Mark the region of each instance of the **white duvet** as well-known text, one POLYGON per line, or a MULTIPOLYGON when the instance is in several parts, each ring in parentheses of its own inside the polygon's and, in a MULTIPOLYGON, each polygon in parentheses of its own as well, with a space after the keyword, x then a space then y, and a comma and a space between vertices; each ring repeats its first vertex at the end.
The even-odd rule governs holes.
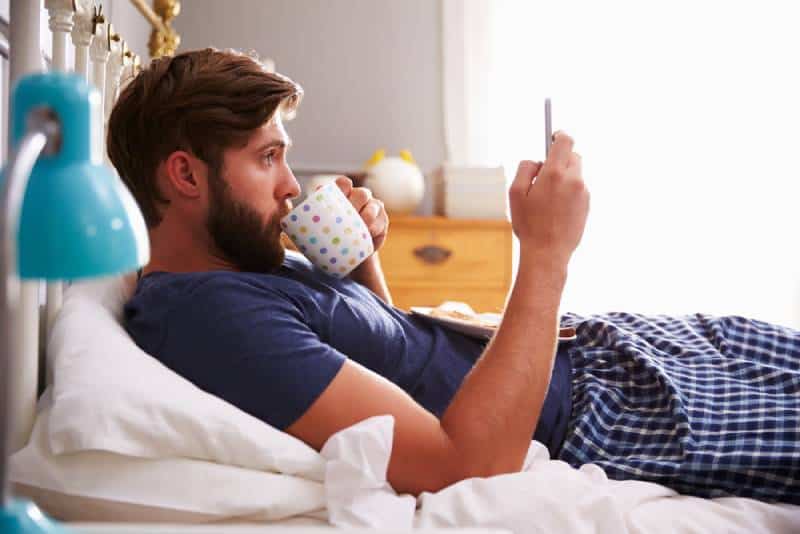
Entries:
POLYGON ((800 533, 800 506, 772 505, 744 498, 704 499, 682 496, 660 485, 635 481, 609 481, 598 467, 589 465, 577 470, 560 461, 551 461, 545 446, 533 441, 522 473, 461 481, 434 494, 426 493, 417 498, 396 494, 385 479, 391 449, 394 419, 389 415, 371 418, 331 436, 321 451, 319 472, 308 471, 297 477, 254 466, 245 467, 184 458, 147 459, 91 450, 61 455, 52 454, 45 431, 49 410, 39 414, 31 443, 10 458, 12 481, 56 492, 31 494, 47 511, 65 519, 113 521, 129 520, 197 521, 244 520, 270 523, 308 516, 335 526, 397 531, 426 527, 484 527, 522 533, 548 532, 591 533, 718 533, 800 533), (62 496, 71 493, 100 500, 90 507, 62 496), (102 502, 128 503, 106 509, 102 502), (140 512, 134 503, 144 506, 140 512))
POLYGON ((332 436, 321 452, 327 460, 324 482, 330 522, 337 526, 408 527, 491 527, 508 529, 517 533, 552 532, 587 533, 606 532, 621 533, 759 532, 800 533, 800 506, 772 505, 745 498, 723 498, 710 500, 678 495, 672 490, 649 482, 608 480, 601 469, 590 464, 576 470, 564 462, 550 460, 546 448, 537 442, 532 442, 523 472, 482 479, 468 479, 433 494, 425 493, 416 500, 409 496, 397 496, 386 482, 386 469, 391 449, 393 418, 384 416, 372 418, 332 436))

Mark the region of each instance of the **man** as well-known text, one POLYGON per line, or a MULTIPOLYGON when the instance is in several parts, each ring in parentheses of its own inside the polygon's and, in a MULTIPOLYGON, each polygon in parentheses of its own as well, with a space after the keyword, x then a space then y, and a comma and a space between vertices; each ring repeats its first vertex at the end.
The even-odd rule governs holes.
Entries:
MULTIPOLYGON (((731 494, 800 503, 800 373, 800 333, 746 319, 697 316, 676 318, 615 314, 586 318, 567 316, 577 326, 578 340, 558 345, 559 305, 571 256, 581 239, 590 204, 572 139, 559 132, 545 163, 521 162, 509 194, 513 230, 520 243, 519 269, 499 329, 487 344, 421 321, 393 307, 376 252, 343 281, 329 276, 281 246, 279 221, 301 191, 285 157, 291 144, 283 123, 295 113, 303 91, 287 77, 266 73, 257 61, 239 54, 208 49, 156 60, 124 89, 110 117, 107 151, 142 209, 151 234, 152 257, 126 310, 126 327, 143 349, 200 387, 319 449, 332 434, 372 415, 392 414, 396 425, 387 478, 397 492, 435 491, 464 478, 511 472, 521 469, 532 436, 546 444, 552 455, 574 464, 596 462, 613 478, 637 478, 669 485, 684 493, 706 496, 731 494)), ((381 202, 343 177, 336 181, 367 225, 378 252, 387 236, 389 221, 381 202)))

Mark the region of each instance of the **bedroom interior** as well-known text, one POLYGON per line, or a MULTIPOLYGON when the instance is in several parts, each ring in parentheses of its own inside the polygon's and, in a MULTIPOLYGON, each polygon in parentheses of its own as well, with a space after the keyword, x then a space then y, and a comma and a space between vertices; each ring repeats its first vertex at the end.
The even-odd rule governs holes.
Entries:
MULTIPOLYGON (((0 3, 2 159, 7 184, 24 183, 43 197, 8 192, 0 230, 4 230, 0 328, 4 411, 0 532, 153 533, 355 532, 488 533, 543 531, 574 532, 795 532, 800 526, 800 507, 741 498, 699 499, 647 482, 610 480, 596 465, 573 469, 533 441, 522 473, 467 481, 418 497, 396 494, 386 479, 394 422, 387 416, 368 419, 336 435, 319 451, 194 386, 141 350, 122 327, 122 308, 136 284, 130 273, 147 261, 143 221, 127 190, 113 171, 105 149, 105 127, 118 92, 150 59, 208 46, 254 51, 267 67, 297 79, 306 92, 303 108, 288 126, 293 142, 291 165, 305 193, 336 175, 347 175, 359 186, 370 181, 368 158, 378 150, 414 152, 413 162, 424 175, 424 193, 414 208, 390 212, 392 237, 381 250, 381 261, 397 307, 405 310, 437 307, 501 314, 516 273, 518 254, 505 196, 492 194, 510 183, 509 169, 524 153, 519 138, 539 129, 539 97, 555 92, 556 126, 573 127, 591 141, 625 134, 593 125, 586 110, 602 103, 602 97, 580 99, 568 83, 538 86, 528 77, 532 97, 508 80, 525 56, 502 62, 485 50, 506 53, 511 41, 499 35, 512 16, 488 2, 325 0, 9 0, 0 3), (36 166, 36 159, 68 154, 72 145, 94 168, 105 164, 112 174, 80 189, 99 195, 120 195, 111 213, 92 212, 96 200, 35 185, 45 176, 55 180, 63 161, 36 166), (47 114, 33 129, 60 128, 60 146, 54 149, 51 133, 32 135, 34 147, 22 151, 21 140, 43 104, 57 109, 57 124, 47 114), (121 255, 99 253, 97 241, 79 242, 93 224, 113 229, 102 246, 121 255), (13 88, 21 78, 31 83, 13 104, 13 88), (87 86, 60 81, 65 71, 78 75, 87 86), (509 86, 489 85, 487 70, 509 86), (69 249, 77 263, 56 262, 69 249), (46 201, 60 203, 58 209, 39 206, 46 201), (58 106, 73 106, 78 119, 58 106)), ((644 194, 649 186, 632 184, 639 171, 625 168, 617 181, 598 193, 599 233, 618 233, 617 239, 588 237, 564 305, 583 310, 592 305, 683 312, 684 308, 758 315, 796 329, 800 324, 800 256, 773 234, 765 235, 756 248, 773 267, 758 271, 759 259, 745 257, 717 280, 689 285, 683 302, 651 277, 682 276, 686 257, 700 246, 687 240, 685 261, 671 257, 648 273, 655 253, 641 229, 622 228, 630 200, 616 198, 624 186, 644 194), (761 282, 744 284, 742 305, 722 286, 749 269, 761 282), (642 244, 642 257, 623 267, 613 259, 633 243, 642 244), (627 276, 632 288, 619 288, 627 276)), ((754 215, 752 226, 733 226, 742 238, 799 222, 787 203, 798 186, 792 183, 780 199, 751 193, 759 204, 774 203, 754 215)), ((691 209, 694 201, 686 201, 686 217, 675 216, 674 226, 691 233, 690 217, 699 213, 712 222, 731 215, 724 207, 691 209)), ((581 152, 599 161, 593 171, 608 173, 618 142, 581 152)), ((764 104, 770 115, 800 116, 795 107, 764 104)), ((735 257, 730 253, 722 259, 698 255, 698 264, 716 268, 735 257)), ((629 207, 630 220, 644 220, 648 207, 629 207)), ((739 210, 746 193, 722 197, 739 210)), ((538 132, 528 142, 544 157, 538 132)), ((649 207, 655 218, 665 213, 656 201, 649 207)), ((695 189, 713 196, 713 187, 695 183, 695 189)), ((665 241, 669 251, 680 250, 680 241, 665 241)), ((597 112, 607 125, 613 110, 597 112)), ((720 249, 735 243, 723 236, 720 249)))

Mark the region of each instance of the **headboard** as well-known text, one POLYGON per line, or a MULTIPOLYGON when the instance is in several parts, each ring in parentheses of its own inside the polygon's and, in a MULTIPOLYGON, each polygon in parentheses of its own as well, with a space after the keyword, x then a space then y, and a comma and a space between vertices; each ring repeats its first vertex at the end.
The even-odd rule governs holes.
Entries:
MULTIPOLYGON (((123 37, 116 32, 98 0, 44 0, 49 22, 47 30, 41 29, 42 2, 27 0, 11 0, 9 23, 0 25, 0 30, 7 29, 10 87, 23 75, 41 70, 43 65, 52 70, 76 72, 97 88, 102 96, 102 116, 96 117, 98 130, 104 135, 95 137, 98 152, 104 154, 105 125, 121 86, 138 72, 140 63, 138 56, 129 50, 123 37), (52 50, 41 51, 41 31, 52 31, 52 50)), ((61 282, 42 284, 37 281, 24 281, 22 285, 21 298, 10 329, 14 336, 12 353, 8 354, 8 373, 12 377, 10 394, 11 422, 9 451, 14 452, 26 444, 33 426, 37 396, 44 371, 46 338, 62 302, 63 286, 61 282)), ((180 9, 178 0, 155 0, 154 10, 143 0, 130 0, 153 26, 149 44, 151 56, 172 55, 181 40, 168 23, 180 9)))

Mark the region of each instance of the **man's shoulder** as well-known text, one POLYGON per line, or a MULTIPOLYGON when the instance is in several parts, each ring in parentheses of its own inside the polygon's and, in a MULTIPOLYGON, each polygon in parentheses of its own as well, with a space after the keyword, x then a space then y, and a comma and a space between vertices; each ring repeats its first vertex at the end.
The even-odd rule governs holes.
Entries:
POLYGON ((261 323, 266 316, 273 322, 279 318, 289 318, 294 322, 303 320, 305 316, 305 293, 296 282, 279 276, 256 273, 220 271, 180 273, 155 272, 143 277, 135 294, 125 305, 125 325, 131 335, 140 337, 149 331, 158 332, 158 336, 164 335, 167 330, 178 338, 206 339, 209 335, 213 341, 219 333, 235 332, 237 336, 246 334, 255 323, 261 323))
POLYGON ((314 290, 316 273, 305 258, 286 255, 286 260, 280 268, 273 273, 262 273, 216 270, 181 273, 169 272, 153 272, 139 280, 135 292, 126 305, 126 315, 134 315, 138 313, 174 312, 187 313, 191 315, 217 316, 231 311, 246 308, 263 310, 267 308, 275 312, 282 310, 295 314, 309 302, 319 300, 318 291, 314 290))

